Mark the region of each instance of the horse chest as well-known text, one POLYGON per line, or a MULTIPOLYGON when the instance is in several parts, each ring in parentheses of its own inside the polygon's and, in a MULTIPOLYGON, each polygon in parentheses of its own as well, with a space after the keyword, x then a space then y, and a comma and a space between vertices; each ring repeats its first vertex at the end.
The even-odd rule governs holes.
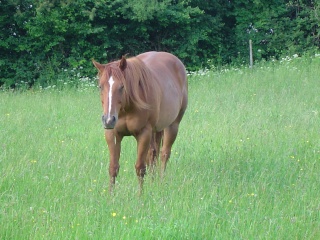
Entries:
POLYGON ((121 133, 124 135, 133 135, 137 132, 141 131, 148 123, 150 119, 149 116, 149 114, 145 112, 138 115, 136 114, 125 114, 120 117, 119 118, 115 128, 116 128, 117 132, 121 133))

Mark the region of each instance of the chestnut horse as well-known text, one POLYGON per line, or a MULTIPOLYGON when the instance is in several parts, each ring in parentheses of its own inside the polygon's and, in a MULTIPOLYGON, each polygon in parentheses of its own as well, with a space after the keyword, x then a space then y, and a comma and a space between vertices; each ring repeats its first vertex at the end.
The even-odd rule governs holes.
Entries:
POLYGON ((161 173, 165 172, 166 164, 170 156, 172 146, 176 138, 178 132, 178 128, 187 106, 187 93, 188 91, 186 70, 182 62, 172 54, 164 52, 146 52, 135 57, 129 58, 124 57, 120 60, 104 64, 93 61, 93 63, 99 72, 99 85, 103 111, 102 121, 105 129, 105 137, 108 145, 110 156, 109 172, 110 178, 110 190, 111 192, 115 183, 115 179, 119 171, 119 163, 121 143, 124 136, 134 136, 137 142, 137 160, 135 166, 140 185, 142 191, 143 179, 146 172, 146 163, 150 164, 152 169, 159 155, 161 143, 162 141, 161 158, 161 173))

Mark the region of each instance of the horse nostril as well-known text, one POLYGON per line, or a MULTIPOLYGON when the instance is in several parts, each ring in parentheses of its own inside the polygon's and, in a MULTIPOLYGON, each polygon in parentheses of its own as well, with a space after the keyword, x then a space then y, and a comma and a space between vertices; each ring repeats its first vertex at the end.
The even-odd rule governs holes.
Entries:
POLYGON ((107 115, 103 115, 102 118, 102 122, 105 129, 113 129, 115 126, 117 121, 117 117, 113 115, 109 116, 107 115))
POLYGON ((116 120, 115 116, 110 116, 107 120, 106 124, 107 123, 109 125, 113 125, 114 124, 116 120))

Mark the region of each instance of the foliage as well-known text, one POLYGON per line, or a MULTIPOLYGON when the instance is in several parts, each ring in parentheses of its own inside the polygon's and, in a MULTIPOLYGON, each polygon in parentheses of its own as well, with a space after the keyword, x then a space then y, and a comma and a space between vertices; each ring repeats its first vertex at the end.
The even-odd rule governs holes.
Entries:
POLYGON ((0 66, 0 84, 13 87, 23 82, 30 86, 37 85, 45 86, 57 80, 57 75, 63 76, 65 69, 82 68, 82 75, 93 76, 95 72, 90 60, 95 57, 98 61, 105 62, 118 58, 124 54, 135 55, 145 51, 154 50, 171 52, 181 58, 189 70, 196 70, 212 64, 219 65, 232 62, 247 62, 248 40, 252 38, 254 46, 254 56, 256 60, 274 58, 279 58, 288 53, 293 54, 299 54, 319 48, 320 42, 319 28, 320 4, 315 1, 282 1, 252 0, 226 1, 220 0, 211 1, 189 0, 139 0, 135 1, 125 0, 63 0, 59 1, 45 0, 0 0, 0 49, 1 53, 0 66))
POLYGON ((234 2, 233 7, 238 10, 233 11, 236 21, 235 31, 237 51, 242 54, 246 52, 249 39, 252 39, 254 47, 254 54, 257 59, 261 59, 279 58, 285 55, 302 54, 306 51, 319 48, 320 39, 319 22, 320 7, 319 3, 310 1, 264 0, 242 0, 234 2))

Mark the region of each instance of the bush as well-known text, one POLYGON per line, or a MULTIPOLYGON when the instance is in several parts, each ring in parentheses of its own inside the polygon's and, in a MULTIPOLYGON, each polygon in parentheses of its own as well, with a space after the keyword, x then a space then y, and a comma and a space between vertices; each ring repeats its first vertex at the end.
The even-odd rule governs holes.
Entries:
POLYGON ((207 67, 212 64, 217 65, 233 62, 248 63, 248 40, 253 39, 254 59, 259 60, 279 57, 289 54, 301 54, 306 51, 313 51, 320 46, 319 25, 320 5, 315 2, 303 1, 297 2, 257 0, 242 0, 234 2, 216 1, 184 0, 139 0, 135 1, 123 0, 74 0, 56 1, 6 0, 1 2, 0 15, 0 49, 1 53, 0 66, 0 85, 12 87, 18 86, 22 82, 28 86, 39 85, 44 86, 56 81, 58 75, 63 75, 65 69, 81 69, 81 76, 94 76, 96 72, 91 63, 92 57, 101 62, 117 59, 122 55, 127 53, 132 56, 150 50, 171 52, 181 58, 189 70, 196 70, 207 67))

